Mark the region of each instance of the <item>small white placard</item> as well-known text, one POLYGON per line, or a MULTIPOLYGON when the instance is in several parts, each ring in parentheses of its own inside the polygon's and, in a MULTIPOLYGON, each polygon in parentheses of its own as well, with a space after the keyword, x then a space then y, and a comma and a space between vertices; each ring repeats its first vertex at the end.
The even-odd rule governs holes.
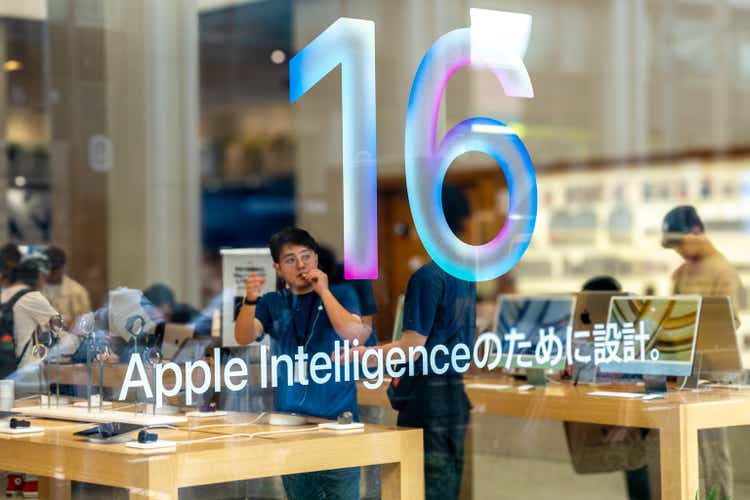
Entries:
POLYGON ((223 291, 222 318, 222 346, 227 347, 234 347, 239 346, 234 337, 234 319, 235 305, 243 300, 245 293, 245 283, 248 273, 254 271, 267 279, 262 290, 262 294, 274 291, 276 287, 276 276, 269 248, 247 248, 245 249, 221 249, 222 261, 223 291))
POLYGON ((211 418, 217 418, 226 416, 228 412, 224 411, 205 412, 197 411, 193 411, 186 413, 185 417, 194 418, 204 418, 202 419, 211 418))
POLYGON ((164 440, 158 440, 154 442, 140 443, 136 441, 131 441, 126 443, 126 447, 133 448, 141 450, 155 450, 166 451, 171 448, 172 449, 176 449, 176 442, 172 441, 164 440))
POLYGON ((364 423, 356 422, 348 424, 339 424, 335 422, 319 423, 318 426, 320 429, 341 431, 364 430, 364 423))
POLYGON ((20 435, 39 434, 44 433, 45 429, 42 427, 35 426, 27 427, 22 427, 13 429, 8 426, 0 426, 0 434, 9 435, 20 435))

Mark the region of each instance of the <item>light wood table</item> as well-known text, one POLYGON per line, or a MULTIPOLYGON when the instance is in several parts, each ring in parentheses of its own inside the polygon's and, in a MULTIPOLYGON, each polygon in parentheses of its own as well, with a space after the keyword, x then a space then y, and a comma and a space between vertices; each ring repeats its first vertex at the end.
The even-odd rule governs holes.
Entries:
MULTIPOLYGON (((724 389, 696 392, 689 390, 670 392, 666 398, 649 401, 589 396, 589 392, 600 390, 643 391, 643 388, 622 386, 611 387, 574 385, 567 383, 554 384, 527 392, 515 390, 497 390, 472 387, 472 384, 513 384, 512 380, 498 378, 466 377, 467 393, 473 406, 473 413, 523 418, 603 424, 654 429, 659 431, 662 498, 666 500, 694 499, 699 487, 698 431, 704 429, 750 425, 750 392, 724 389)), ((389 405, 384 384, 379 390, 369 390, 360 385, 357 390, 359 403, 365 405, 389 405)))
MULTIPOLYGON (((46 420, 33 420, 34 424, 46 427, 45 434, 25 437, 11 437, 0 435, 0 469, 40 475, 40 495, 44 498, 65 498, 70 496, 70 481, 79 481, 129 489, 130 499, 178 499, 178 488, 289 474, 382 464, 383 498, 419 499, 424 497, 422 430, 369 425, 361 432, 353 433, 313 430, 308 433, 277 434, 246 439, 236 438, 177 446, 176 451, 156 454, 145 454, 121 444, 102 445, 89 443, 76 438, 73 433, 90 425, 46 420)), ((248 425, 190 430, 188 426, 202 426, 219 421, 191 421, 188 425, 177 430, 158 429, 160 439, 184 441, 219 435, 288 429, 263 425, 248 425)))

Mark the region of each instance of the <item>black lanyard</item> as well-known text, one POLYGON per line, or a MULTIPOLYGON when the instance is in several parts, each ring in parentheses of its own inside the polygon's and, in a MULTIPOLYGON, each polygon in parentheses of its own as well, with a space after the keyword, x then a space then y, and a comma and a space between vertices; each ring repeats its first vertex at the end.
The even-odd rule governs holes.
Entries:
POLYGON ((300 330, 297 325, 296 316, 292 302, 295 297, 299 300, 299 298, 290 292, 287 292, 287 303, 291 317, 291 321, 297 345, 306 347, 312 335, 312 331, 320 313, 319 297, 315 299, 308 311, 303 337, 300 336, 300 330), (318 311, 313 320, 313 311, 318 311))

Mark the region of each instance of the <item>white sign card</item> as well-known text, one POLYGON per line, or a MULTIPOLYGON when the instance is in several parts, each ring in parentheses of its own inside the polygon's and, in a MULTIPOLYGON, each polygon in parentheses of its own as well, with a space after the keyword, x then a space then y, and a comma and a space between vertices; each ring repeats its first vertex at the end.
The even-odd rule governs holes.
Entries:
POLYGON ((242 302, 245 292, 245 283, 248 273, 253 271, 267 278, 262 290, 262 294, 276 290, 276 276, 269 248, 247 248, 245 249, 221 249, 222 261, 222 277, 223 289, 222 312, 222 346, 227 347, 234 347, 239 346, 234 337, 235 313, 235 307, 242 302))

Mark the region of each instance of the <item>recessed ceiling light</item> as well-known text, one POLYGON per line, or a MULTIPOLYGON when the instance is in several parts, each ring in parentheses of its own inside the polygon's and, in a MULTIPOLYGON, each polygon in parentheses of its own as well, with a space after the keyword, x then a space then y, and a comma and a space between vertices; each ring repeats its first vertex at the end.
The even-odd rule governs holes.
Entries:
POLYGON ((25 177, 23 176, 17 176, 15 179, 15 184, 20 187, 24 187, 26 185, 27 181, 25 177))
POLYGON ((275 64, 282 64, 286 59, 286 55, 284 51, 279 49, 275 49, 277 50, 272 51, 270 55, 270 57, 271 61, 275 64))
POLYGON ((4 70, 8 72, 16 71, 21 70, 23 66, 21 62, 17 60, 7 60, 4 64, 4 70))

